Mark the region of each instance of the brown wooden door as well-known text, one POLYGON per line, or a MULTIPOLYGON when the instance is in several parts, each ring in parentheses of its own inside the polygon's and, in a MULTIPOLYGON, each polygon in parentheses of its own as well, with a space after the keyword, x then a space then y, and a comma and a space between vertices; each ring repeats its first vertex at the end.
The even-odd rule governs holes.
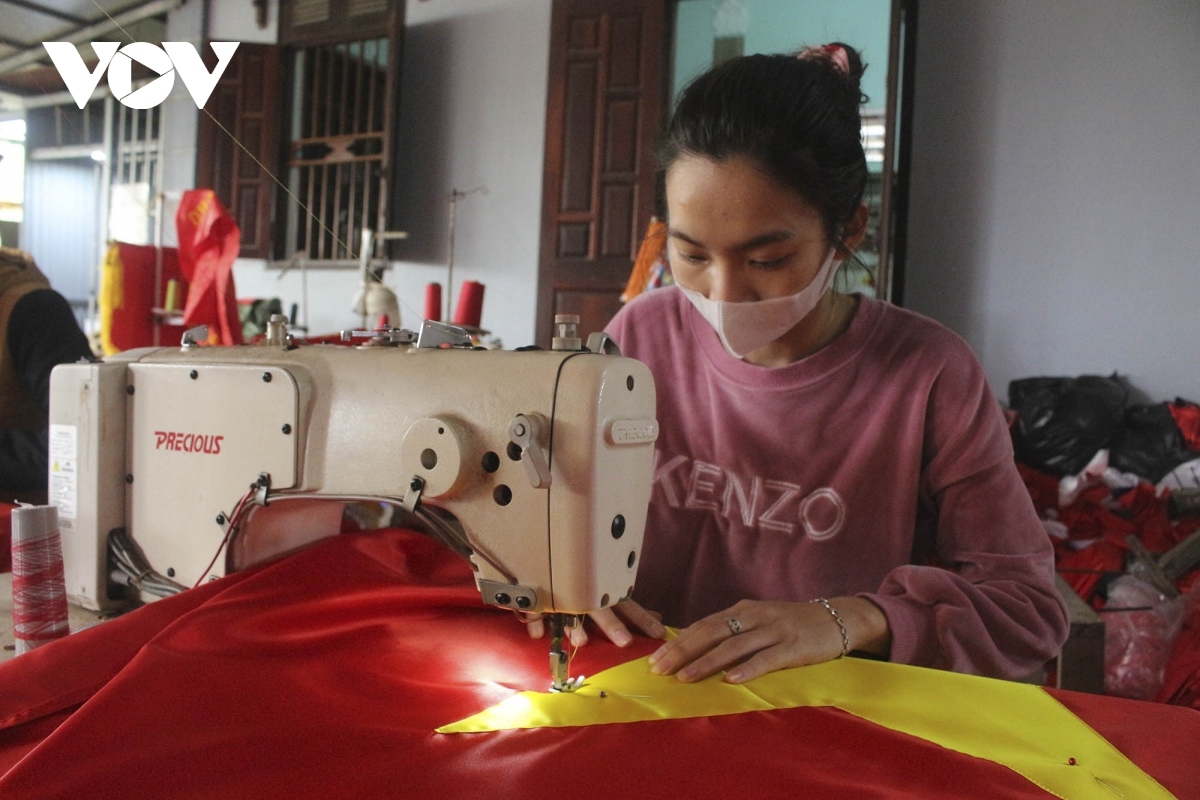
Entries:
POLYGON ((555 313, 580 314, 580 336, 602 329, 620 307, 619 296, 628 279, 636 251, 654 208, 655 171, 653 147, 661 122, 669 46, 666 33, 667 0, 553 0, 539 272, 537 343, 548 347, 555 313))
MULTIPOLYGON (((271 206, 275 188, 269 171, 277 168, 280 55, 278 46, 242 43, 199 118, 196 175, 196 187, 212 189, 237 222, 241 233, 240 257, 270 258, 272 254, 271 206)), ((209 70, 215 62, 212 52, 206 49, 209 70)))

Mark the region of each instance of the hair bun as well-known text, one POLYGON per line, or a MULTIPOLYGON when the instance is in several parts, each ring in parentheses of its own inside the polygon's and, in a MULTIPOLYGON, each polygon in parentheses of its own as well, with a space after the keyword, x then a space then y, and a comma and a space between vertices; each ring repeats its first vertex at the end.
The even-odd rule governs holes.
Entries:
POLYGON ((822 49, 827 56, 832 60, 837 68, 844 74, 850 74, 850 65, 849 56, 844 46, 835 43, 826 45, 822 49))
POLYGON ((864 103, 868 99, 861 91, 861 79, 866 66, 862 61, 860 53, 854 48, 842 42, 832 42, 827 44, 811 46, 796 54, 797 59, 821 62, 831 65, 850 85, 856 97, 856 103, 864 103))

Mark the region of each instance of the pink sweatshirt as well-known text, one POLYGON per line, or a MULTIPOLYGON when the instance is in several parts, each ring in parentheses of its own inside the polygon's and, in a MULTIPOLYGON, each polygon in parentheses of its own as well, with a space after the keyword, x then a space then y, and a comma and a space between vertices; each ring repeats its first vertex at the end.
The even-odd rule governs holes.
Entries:
POLYGON ((891 661, 1008 678, 1027 676, 1057 654, 1069 628, 1065 608, 1055 587, 1052 549, 1015 466, 1009 433, 977 359, 963 340, 936 322, 892 305, 860 297, 849 329, 821 351, 783 368, 763 368, 735 359, 724 350, 715 332, 675 286, 649 292, 628 303, 607 328, 626 354, 647 363, 656 380, 660 426, 649 518, 634 596, 645 607, 662 612, 667 625, 684 626, 744 599, 804 601, 817 597, 859 595, 873 600, 885 613, 892 631, 891 661))

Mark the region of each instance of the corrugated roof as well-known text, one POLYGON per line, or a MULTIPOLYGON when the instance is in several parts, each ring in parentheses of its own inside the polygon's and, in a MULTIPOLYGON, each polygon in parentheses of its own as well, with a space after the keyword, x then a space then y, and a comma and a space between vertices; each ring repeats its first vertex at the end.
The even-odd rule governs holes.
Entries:
POLYGON ((0 91, 25 96, 62 91, 64 86, 41 43, 48 41, 70 41, 80 46, 86 62, 91 56, 87 41, 118 41, 123 44, 135 41, 160 41, 165 30, 166 11, 182 4, 179 0, 0 0, 0 91))

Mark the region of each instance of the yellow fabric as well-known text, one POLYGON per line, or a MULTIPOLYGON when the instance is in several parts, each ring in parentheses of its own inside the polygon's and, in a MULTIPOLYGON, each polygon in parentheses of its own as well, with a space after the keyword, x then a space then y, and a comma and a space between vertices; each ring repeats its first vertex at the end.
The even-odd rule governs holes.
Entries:
POLYGON ((644 657, 591 676, 577 692, 556 694, 523 692, 467 719, 437 729, 441 733, 482 732, 520 728, 565 727, 719 715, 808 706, 835 707, 886 728, 915 736, 957 752, 1005 765, 1048 792, 1062 798, 1094 797, 1169 798, 1173 795, 1040 687, 946 672, 852 658, 776 672, 739 686, 728 684, 718 675, 697 684, 683 684, 673 677, 652 675, 644 657))
POLYGON ((121 351, 112 341, 112 311, 121 309, 123 305, 124 293, 123 279, 124 269, 118 245, 110 244, 101 267, 98 302, 100 329, 100 341, 103 354, 107 356, 121 351))

